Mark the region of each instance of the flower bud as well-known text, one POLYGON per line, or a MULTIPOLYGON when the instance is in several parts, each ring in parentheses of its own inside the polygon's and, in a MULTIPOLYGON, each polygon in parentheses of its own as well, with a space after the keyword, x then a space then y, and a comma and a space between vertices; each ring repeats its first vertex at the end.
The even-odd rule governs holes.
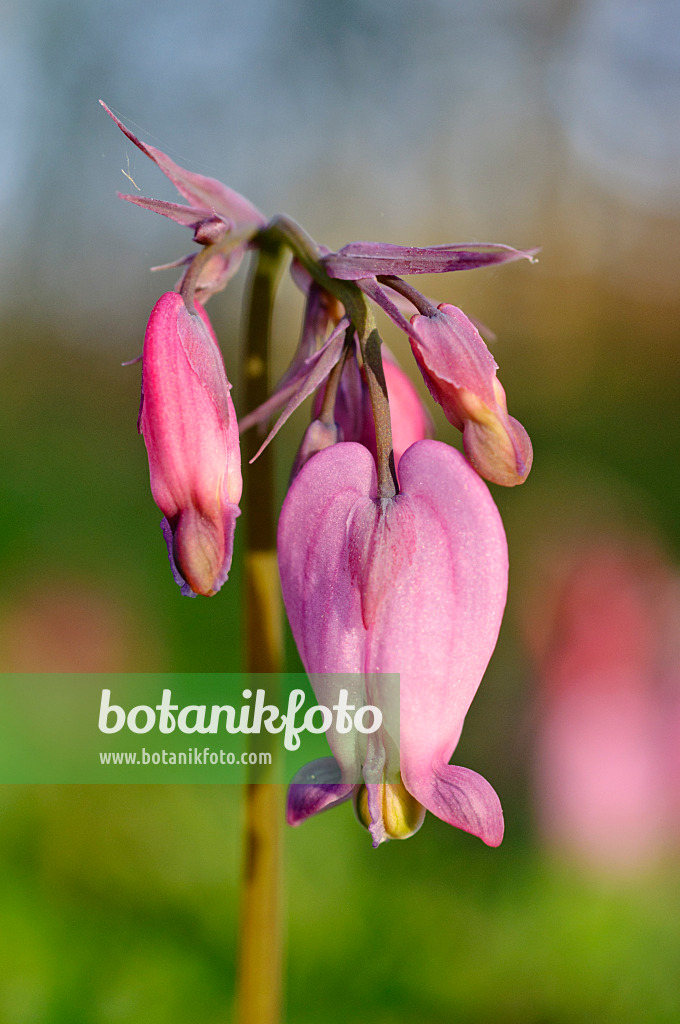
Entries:
POLYGON ((220 352, 208 318, 200 305, 197 313, 190 313, 180 295, 172 291, 162 296, 152 311, 144 341, 142 377, 142 400, 138 424, 147 448, 153 499, 164 514, 163 526, 173 572, 184 594, 209 596, 217 592, 226 580, 231 562, 235 522, 242 488, 237 421, 220 352))
POLYGON ((497 365, 476 328, 461 310, 449 304, 441 304, 433 316, 417 315, 410 321, 414 331, 409 341, 427 386, 433 397, 441 406, 448 420, 463 432, 463 444, 466 456, 479 474, 494 483, 511 486, 524 482, 530 470, 533 456, 531 442, 523 426, 508 414, 504 389, 496 377, 497 365))

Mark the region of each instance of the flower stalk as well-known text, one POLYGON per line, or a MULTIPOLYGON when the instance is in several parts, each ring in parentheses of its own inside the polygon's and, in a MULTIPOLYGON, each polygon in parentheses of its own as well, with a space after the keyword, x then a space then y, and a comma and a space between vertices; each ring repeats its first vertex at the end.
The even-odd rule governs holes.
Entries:
MULTIPOLYGON (((237 1024, 276 1024, 280 1020, 282 991, 282 848, 283 790, 271 767, 251 767, 245 788, 244 835, 237 983, 237 1024)), ((272 675, 281 672, 283 662, 282 609, 276 555, 276 526, 274 492, 274 469, 272 449, 268 447, 252 465, 244 495, 244 507, 249 512, 245 523, 246 647, 247 672, 272 675)), ((244 356, 244 390, 247 407, 255 407, 267 397, 271 319, 274 296, 283 265, 283 249, 276 244, 261 248, 251 282, 244 356)), ((244 437, 245 458, 252 457, 258 445, 254 431, 244 437)), ((267 696, 269 701, 277 703, 270 682, 267 696)), ((263 687, 261 674, 256 685, 263 687)), ((252 741, 257 744, 259 737, 253 734, 252 741)))

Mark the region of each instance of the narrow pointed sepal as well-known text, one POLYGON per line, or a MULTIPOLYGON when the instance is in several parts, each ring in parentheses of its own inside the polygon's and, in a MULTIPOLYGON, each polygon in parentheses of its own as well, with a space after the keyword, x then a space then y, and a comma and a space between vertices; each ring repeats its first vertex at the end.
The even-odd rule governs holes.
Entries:
POLYGON ((449 272, 476 268, 523 259, 533 260, 538 249, 518 250, 504 244, 461 244, 441 245, 423 248, 396 245, 388 243, 354 242, 324 257, 322 262, 330 277, 345 280, 357 280, 370 277, 449 272))
POLYGON ((249 225, 256 229, 265 224, 265 218, 246 198, 215 179, 186 170, 177 164, 158 148, 144 143, 133 134, 113 113, 101 99, 100 104, 130 141, 155 163, 182 195, 195 207, 208 208, 224 219, 239 227, 249 225))
POLYGON ((231 225, 222 218, 216 217, 212 209, 194 206, 190 206, 128 194, 118 193, 119 198, 138 206, 160 214, 183 226, 192 228, 196 232, 203 230, 203 225, 210 225, 204 230, 209 230, 211 235, 210 241, 216 241, 228 231, 231 225))
POLYGON ((267 418, 270 413, 285 402, 285 407, 255 455, 250 461, 255 461, 291 415, 327 378, 341 356, 345 338, 345 334, 349 321, 345 318, 333 331, 322 348, 303 362, 292 379, 288 381, 280 392, 273 395, 264 404, 242 419, 240 430, 244 430, 267 418))

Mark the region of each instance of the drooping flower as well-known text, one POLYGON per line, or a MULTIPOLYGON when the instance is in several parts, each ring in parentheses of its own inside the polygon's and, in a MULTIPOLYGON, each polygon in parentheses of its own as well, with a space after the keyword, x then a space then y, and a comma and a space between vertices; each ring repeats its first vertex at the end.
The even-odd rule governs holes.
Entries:
POLYGON ((199 305, 196 313, 190 313, 179 293, 171 292, 164 294, 155 305, 146 330, 142 362, 142 398, 138 425, 147 446, 152 494, 164 517, 162 524, 174 576, 185 594, 215 594, 227 579, 232 556, 234 530, 242 488, 238 426, 220 351, 206 313, 199 305))
POLYGON ((354 698, 380 706, 390 703, 384 673, 399 673, 400 746, 396 753, 388 735, 376 733, 366 751, 354 736, 329 736, 335 760, 309 766, 295 778, 290 790, 288 820, 293 824, 354 794, 359 815, 370 828, 375 845, 389 838, 405 838, 421 825, 424 809, 496 846, 501 842, 503 827, 501 806, 491 785, 475 772, 448 764, 460 736, 463 720, 494 649, 505 602, 507 582, 507 547, 500 517, 484 483, 455 448, 427 439, 410 446, 399 463, 400 491, 393 499, 379 498, 374 457, 357 443, 340 443, 315 455, 296 477, 283 505, 278 534, 279 565, 284 599, 296 644, 320 702, 331 706, 337 698, 338 673, 350 674, 355 681, 354 698), (363 773, 365 789, 358 785, 357 772, 363 773))
POLYGON ((534 260, 537 249, 518 250, 502 244, 446 245, 421 248, 357 241, 323 257, 322 262, 330 277, 355 281, 360 289, 383 309, 397 325, 408 334, 412 349, 429 390, 451 423, 463 431, 465 454, 477 471, 489 481, 507 486, 523 483, 530 471, 532 460, 531 442, 522 425, 508 414, 505 393, 496 376, 497 366, 476 327, 459 309, 449 304, 435 305, 398 276, 466 270, 522 259, 534 260), (408 323, 400 307, 405 297, 419 312, 408 323))
POLYGON ((448 420, 463 432, 463 443, 466 456, 481 475, 494 483, 510 486, 522 483, 530 471, 533 455, 531 442, 524 427, 508 414, 505 392, 496 375, 497 365, 476 328, 460 309, 450 304, 440 304, 431 316, 417 315, 412 318, 411 346, 427 386, 434 399, 441 405, 448 420))

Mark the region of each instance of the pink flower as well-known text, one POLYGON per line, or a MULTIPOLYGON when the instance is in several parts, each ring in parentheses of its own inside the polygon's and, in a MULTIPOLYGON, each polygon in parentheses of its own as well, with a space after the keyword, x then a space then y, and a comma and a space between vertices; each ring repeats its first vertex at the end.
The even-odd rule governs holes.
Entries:
POLYGON ((314 455, 295 478, 282 508, 278 539, 279 563, 284 599, 295 640, 320 702, 332 706, 338 699, 339 673, 350 674, 350 694, 359 704, 371 703, 388 710, 393 696, 386 673, 399 673, 400 735, 398 751, 385 729, 371 736, 366 750, 353 735, 330 734, 334 760, 313 763, 296 776, 290 789, 288 819, 292 824, 354 795, 359 816, 370 829, 375 846, 388 838, 405 838, 421 825, 425 808, 451 824, 481 837, 488 845, 499 845, 503 830, 502 810, 493 788, 477 773, 448 763, 458 741, 465 716, 495 646, 506 597, 507 549, 501 519, 484 483, 455 449, 429 439, 410 446, 399 463, 400 493, 391 499, 378 499, 375 461, 365 446, 342 442, 314 455))
POLYGON ((234 532, 242 486, 237 422, 220 351, 208 318, 200 305, 197 313, 190 313, 180 295, 172 291, 163 295, 153 309, 145 334, 142 375, 142 399, 138 425, 147 446, 152 496, 164 515, 162 525, 174 574, 184 594, 214 595, 226 581, 231 563, 234 532))
POLYGON ((523 426, 508 414, 505 393, 496 375, 497 365, 476 328, 460 309, 450 304, 441 304, 431 316, 417 315, 412 318, 411 346, 428 388, 434 399, 441 405, 448 420, 463 432, 463 443, 466 456, 481 475, 494 483, 510 486, 522 483, 530 471, 533 456, 531 442, 523 426))
POLYGON ((660 678, 666 643, 666 607, 669 595, 669 573, 657 553, 627 539, 624 547, 619 540, 599 541, 570 555, 553 587, 540 591, 529 628, 541 687, 535 772, 535 787, 539 827, 550 845, 575 858, 595 872, 627 876, 653 866, 670 843, 670 774, 665 745, 668 709, 660 678))

